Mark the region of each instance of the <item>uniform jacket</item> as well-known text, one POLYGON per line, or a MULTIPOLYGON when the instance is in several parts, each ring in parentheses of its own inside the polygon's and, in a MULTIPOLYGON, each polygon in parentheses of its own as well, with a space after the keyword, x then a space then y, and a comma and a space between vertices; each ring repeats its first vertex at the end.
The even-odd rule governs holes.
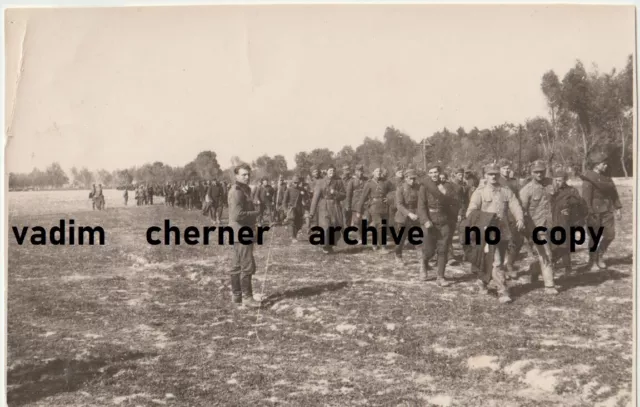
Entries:
POLYGON ((515 230, 512 231, 508 221, 508 214, 511 213, 515 219, 524 223, 524 218, 521 206, 515 194, 507 187, 499 185, 495 186, 484 184, 486 185, 479 185, 472 195, 466 214, 467 218, 473 210, 482 210, 480 211, 495 213, 497 217, 502 240, 510 239, 515 230))
POLYGON ((257 193, 258 199, 260 200, 262 207, 269 207, 273 205, 275 198, 275 191, 271 185, 264 185, 266 186, 261 186, 257 193))
POLYGON ((304 207, 305 197, 308 193, 302 188, 293 186, 289 186, 284 193, 283 201, 284 207, 288 210, 294 209, 296 211, 304 212, 304 207))
POLYGON ((573 226, 578 226, 583 225, 587 214, 587 207, 586 203, 579 193, 577 189, 571 186, 565 184, 564 186, 559 188, 554 194, 552 202, 552 214, 553 224, 567 228, 573 226), (569 215, 563 215, 562 210, 568 210, 569 215))
POLYGON ((395 194, 396 196, 395 201, 397 209, 394 220, 398 223, 407 223, 412 222, 408 216, 411 213, 418 215, 418 201, 420 189, 420 185, 416 182, 412 187, 405 183, 404 183, 396 189, 395 194))
POLYGON ((390 183, 381 179, 377 181, 371 179, 365 185, 362 194, 355 209, 359 213, 363 213, 365 203, 368 199, 370 200, 369 207, 369 212, 372 214, 388 214, 389 208, 387 197, 392 188, 390 183))
POLYGON ((533 222, 533 226, 545 226, 549 228, 553 226, 552 213, 552 207, 551 207, 554 191, 552 180, 548 178, 545 178, 540 182, 533 180, 525 185, 520 191, 519 195, 524 215, 529 220, 533 222))
POLYGON ((340 178, 335 177, 322 179, 316 182, 310 210, 311 217, 317 214, 318 224, 326 230, 331 226, 344 226, 344 215, 340 201, 345 200, 346 194, 343 182, 340 178))
POLYGON ((590 214, 598 214, 608 212, 622 208, 617 189, 611 178, 593 171, 587 171, 579 177, 583 180, 582 189, 582 196, 586 202, 590 214))
POLYGON ((251 191, 248 185, 236 182, 231 188, 229 192, 228 202, 229 212, 229 225, 237 231, 241 227, 246 226, 251 227, 255 227, 257 217, 259 212, 255 208, 251 196, 251 191))
POLYGON ((437 184, 428 178, 425 178, 420 187, 418 199, 418 214, 421 224, 423 224, 429 221, 435 225, 442 225, 451 224, 456 218, 454 202, 455 198, 453 189, 449 183, 444 183, 445 193, 443 194, 438 188, 437 184))
POLYGON ((456 198, 457 206, 458 210, 457 211, 458 216, 464 217, 467 207, 469 198, 467 185, 464 181, 460 182, 454 180, 451 184, 453 191, 454 189, 454 194, 456 198))
POLYGON ((367 182, 367 178, 363 176, 360 179, 355 176, 351 177, 346 185, 346 200, 344 201, 344 205, 346 210, 351 211, 355 207, 357 207, 362 195, 362 193, 367 182))

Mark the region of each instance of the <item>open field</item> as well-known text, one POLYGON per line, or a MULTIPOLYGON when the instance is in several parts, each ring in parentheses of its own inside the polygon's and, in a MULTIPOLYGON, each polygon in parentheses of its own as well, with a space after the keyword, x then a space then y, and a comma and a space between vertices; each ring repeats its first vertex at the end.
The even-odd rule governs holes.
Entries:
MULTIPOLYGON (((61 218, 74 218, 76 225, 102 226, 107 234, 105 246, 19 246, 9 229, 8 398, 10 406, 154 406, 249 406, 352 406, 630 406, 632 381, 633 249, 632 189, 629 184, 618 186, 625 207, 608 260, 609 269, 576 275, 558 274, 559 296, 543 296, 541 283, 514 282, 512 304, 500 305, 495 297, 478 295, 466 265, 447 268, 455 284, 445 289, 418 280, 417 258, 412 250, 404 255, 413 262, 405 268, 396 268, 392 256, 343 248, 328 257, 306 242, 292 244, 285 228, 277 227, 268 232, 266 245, 255 248, 258 270, 254 290, 259 294, 264 288, 265 306, 261 311, 233 308, 226 271, 230 268, 233 248, 214 246, 153 246, 146 244, 145 230, 168 219, 182 228, 209 224, 201 214, 161 205, 135 207, 132 191, 127 209, 122 204, 122 191, 107 191, 107 211, 92 212, 85 191, 9 193, 9 226, 56 226, 61 218)), ((586 248, 574 255, 574 267, 586 262, 586 248)), ((531 260, 526 257, 520 264, 523 274, 531 260)))

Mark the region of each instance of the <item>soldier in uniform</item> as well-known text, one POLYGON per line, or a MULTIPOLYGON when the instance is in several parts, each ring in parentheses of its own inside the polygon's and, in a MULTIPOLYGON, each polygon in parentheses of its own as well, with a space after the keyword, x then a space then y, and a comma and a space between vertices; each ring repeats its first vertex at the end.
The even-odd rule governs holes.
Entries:
POLYGON ((445 270, 447 262, 447 257, 452 236, 452 228, 455 223, 456 215, 454 202, 455 198, 453 189, 440 179, 441 167, 437 162, 427 167, 428 175, 423 181, 418 196, 418 214, 425 231, 425 237, 422 249, 421 273, 423 280, 427 281, 429 268, 428 261, 437 254, 437 285, 445 288, 451 284, 445 279, 445 270))
MULTIPOLYGON (((236 181, 229 192, 229 224, 234 230, 235 235, 237 236, 241 227, 246 227, 255 228, 258 213, 252 201, 249 184, 251 168, 246 164, 242 164, 235 167, 234 170, 236 181)), ((233 302, 237 304, 245 304, 251 307, 260 307, 260 303, 253 298, 252 281, 252 277, 255 273, 256 269, 255 260, 253 254, 253 244, 233 244, 234 254, 234 266, 231 272, 231 282, 233 302)))
POLYGON ((297 176, 294 176, 290 185, 283 194, 283 206, 286 210, 286 217, 285 221, 291 224, 291 230, 292 242, 297 242, 297 236, 303 224, 304 218, 304 201, 305 203, 307 193, 301 185, 301 177, 297 176))
POLYGON ((102 185, 100 184, 99 184, 96 190, 94 197, 95 203, 98 210, 103 210, 105 205, 105 201, 103 193, 102 185))
POLYGON ((259 200, 261 204, 260 209, 259 223, 262 224, 265 222, 265 218, 269 218, 269 223, 273 223, 273 217, 274 189, 269 183, 268 179, 266 177, 262 179, 262 184, 257 194, 259 200))
POLYGON ((388 220, 389 206, 388 208, 387 197, 391 189, 391 185, 382 178, 382 167, 376 167, 373 172, 373 178, 366 183, 361 196, 355 208, 355 222, 359 221, 362 217, 365 204, 369 199, 368 213, 371 217, 370 221, 372 226, 377 228, 378 241, 377 245, 373 246, 373 250, 375 251, 380 249, 383 222, 386 224, 388 220))
MULTIPOLYGON (((308 190, 309 198, 307 204, 308 204, 307 208, 311 215, 310 207, 312 199, 316 189, 315 186, 322 178, 323 180, 319 166, 313 166, 311 169, 311 178, 308 184, 308 190)), ((317 213, 314 213, 315 217, 310 215, 308 218, 308 227, 311 228, 318 225, 317 213)))
POLYGON ((533 272, 532 279, 536 279, 541 269, 545 287, 545 293, 554 295, 558 293, 555 286, 551 248, 549 242, 549 230, 553 227, 552 210, 552 201, 554 193, 553 181, 545 176, 546 172, 546 166, 543 161, 539 160, 534 162, 531 168, 532 180, 521 189, 519 194, 520 200, 525 218, 525 228, 527 235, 531 236, 535 227, 547 227, 547 232, 537 232, 538 238, 546 240, 547 244, 541 245, 533 243, 532 245, 538 259, 531 265, 533 272))
POLYGON ((217 209, 216 218, 218 223, 222 223, 222 216, 224 207, 227 206, 229 186, 227 182, 225 181, 220 183, 220 189, 219 204, 217 209))
MULTIPOLYGON (((584 224, 587 213, 586 203, 582 198, 577 189, 567 184, 568 173, 560 168, 556 168, 553 172, 554 194, 552 202, 552 218, 554 226, 560 226, 567 230, 571 227, 584 224)), ((567 242, 552 248, 553 260, 561 260, 566 274, 572 273, 570 246, 568 240, 567 242)))
POLYGON ((348 180, 346 187, 346 198, 344 202, 345 212, 345 226, 352 226, 352 212, 354 207, 358 204, 365 186, 367 179, 363 174, 364 168, 362 164, 356 166, 354 177, 348 180))
MULTIPOLYGON (((515 278, 517 275, 517 270, 515 266, 515 262, 519 254, 524 243, 524 236, 520 233, 514 233, 507 250, 505 265, 507 269, 507 278, 515 278)), ((520 187, 518 179, 512 177, 513 172, 511 169, 511 165, 510 160, 502 159, 497 162, 500 168, 500 184, 507 187, 519 198, 520 187)), ((509 221, 511 230, 516 230, 515 225, 515 218, 509 214, 509 221)), ((535 256, 537 252, 531 253, 535 256)))
POLYGON ((124 197, 124 205, 127 206, 128 200, 128 186, 125 186, 123 197, 124 197))
MULTIPOLYGON (((395 225, 396 231, 404 229, 400 242, 395 249, 395 257, 397 265, 405 265, 402 257, 403 247, 410 229, 413 227, 421 227, 420 221, 418 215, 418 199, 420 190, 420 186, 416 181, 417 175, 415 170, 410 169, 403 173, 404 182, 395 191, 396 196, 395 201, 397 208, 395 216, 395 225)), ((422 252, 421 248, 416 247, 420 259, 422 260, 422 252)))
POLYGON ((404 183, 404 169, 400 166, 396 166, 393 180, 390 180, 391 186, 391 191, 388 196, 387 199, 389 206, 390 211, 389 214, 390 226, 395 226, 395 216, 397 211, 397 207, 395 202, 396 198, 396 190, 401 187, 404 183))
POLYGON ((592 170, 589 170, 580 176, 582 180, 582 196, 586 202, 588 210, 587 225, 597 231, 600 227, 604 228, 601 240, 597 251, 593 253, 589 252, 589 260, 585 270, 593 269, 594 265, 601 269, 605 269, 606 265, 603 259, 606 252, 612 242, 615 238, 615 228, 614 211, 616 219, 621 219, 621 211, 622 205, 620 201, 617 189, 610 176, 605 175, 608 166, 607 162, 608 156, 604 153, 596 153, 590 158, 593 165, 592 170))
POLYGON ((94 183, 92 186, 92 189, 89 195, 89 199, 93 200, 92 201, 92 210, 95 210, 96 202, 95 198, 96 192, 96 186, 94 183))
MULTIPOLYGON (((347 186, 353 175, 350 165, 344 165, 342 169, 342 181, 346 191, 347 186)), ((350 225, 350 219, 351 215, 345 203, 347 201, 343 201, 342 205, 343 207, 343 217, 345 225, 346 226, 350 225)))
POLYGON ((276 223, 280 224, 280 223, 284 222, 286 215, 286 210, 284 204, 284 198, 287 188, 287 184, 285 180, 281 180, 281 181, 276 192, 276 223))
MULTIPOLYGON (((454 193, 457 211, 457 220, 452 230, 452 237, 451 241, 453 242, 453 236, 458 230, 458 223, 464 218, 468 203, 468 189, 464 179, 465 168, 458 168, 453 173, 454 177, 450 184, 454 193)), ((454 257, 453 244, 452 242, 449 247, 450 256, 449 263, 452 266, 456 261, 454 257)), ((460 244, 463 237, 459 236, 460 244)))
MULTIPOLYGON (((341 203, 346 197, 346 193, 343 182, 335 173, 335 166, 330 164, 327 170, 327 177, 316 182, 310 210, 310 216, 318 218, 319 224, 324 230, 326 234, 330 227, 344 227, 343 211, 341 203)), ((325 236, 325 244, 323 248, 323 253, 328 254, 333 251, 333 246, 329 244, 329 237, 327 233, 325 236)), ((339 238, 342 233, 338 233, 335 237, 339 238)))
MULTIPOLYGON (((512 233, 508 221, 508 213, 511 212, 516 220, 516 228, 520 230, 524 229, 524 220, 521 206, 515 194, 508 188, 500 185, 499 180, 500 168, 495 164, 489 164, 484 169, 487 182, 479 186, 472 194, 469 205, 467 209, 466 218, 474 209, 496 214, 499 229, 501 233, 501 240, 496 246, 494 254, 491 277, 497 287, 499 295, 499 302, 504 303, 511 302, 505 280, 504 272, 502 266, 506 256, 506 252, 512 233)), ((479 288, 481 293, 486 293, 487 289, 484 281, 478 280, 479 288)))

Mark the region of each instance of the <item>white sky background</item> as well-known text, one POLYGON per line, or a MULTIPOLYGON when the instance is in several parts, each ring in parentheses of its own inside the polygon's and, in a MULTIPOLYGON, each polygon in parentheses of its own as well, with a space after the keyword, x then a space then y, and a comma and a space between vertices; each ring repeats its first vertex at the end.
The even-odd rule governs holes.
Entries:
POLYGON ((325 147, 337 152, 345 145, 358 146, 366 136, 381 138, 386 126, 393 125, 419 140, 446 126, 451 130, 489 127, 507 121, 520 123, 529 117, 547 114, 540 86, 542 74, 553 68, 561 79, 578 58, 590 69, 593 62, 603 71, 624 67, 627 56, 635 50, 634 9, 629 6, 491 6, 286 5, 277 6, 219 6, 101 9, 38 9, 9 11, 5 16, 7 64, 6 122, 12 136, 6 150, 7 172, 28 172, 57 160, 66 171, 73 166, 112 170, 156 161, 183 166, 203 150, 214 150, 223 169, 234 154, 249 162, 263 154, 285 156, 291 169, 296 152, 325 147), (16 79, 22 55, 22 75, 16 79))

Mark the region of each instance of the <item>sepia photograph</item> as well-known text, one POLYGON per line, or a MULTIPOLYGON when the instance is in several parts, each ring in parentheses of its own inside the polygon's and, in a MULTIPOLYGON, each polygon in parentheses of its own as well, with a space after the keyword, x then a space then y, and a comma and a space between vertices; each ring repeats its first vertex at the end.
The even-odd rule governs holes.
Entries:
POLYGON ((634 382, 636 180, 636 9, 626 5, 239 4, 235 5, 5 8, 5 177, 6 403, 10 406, 332 406, 625 407, 637 404, 634 382))

